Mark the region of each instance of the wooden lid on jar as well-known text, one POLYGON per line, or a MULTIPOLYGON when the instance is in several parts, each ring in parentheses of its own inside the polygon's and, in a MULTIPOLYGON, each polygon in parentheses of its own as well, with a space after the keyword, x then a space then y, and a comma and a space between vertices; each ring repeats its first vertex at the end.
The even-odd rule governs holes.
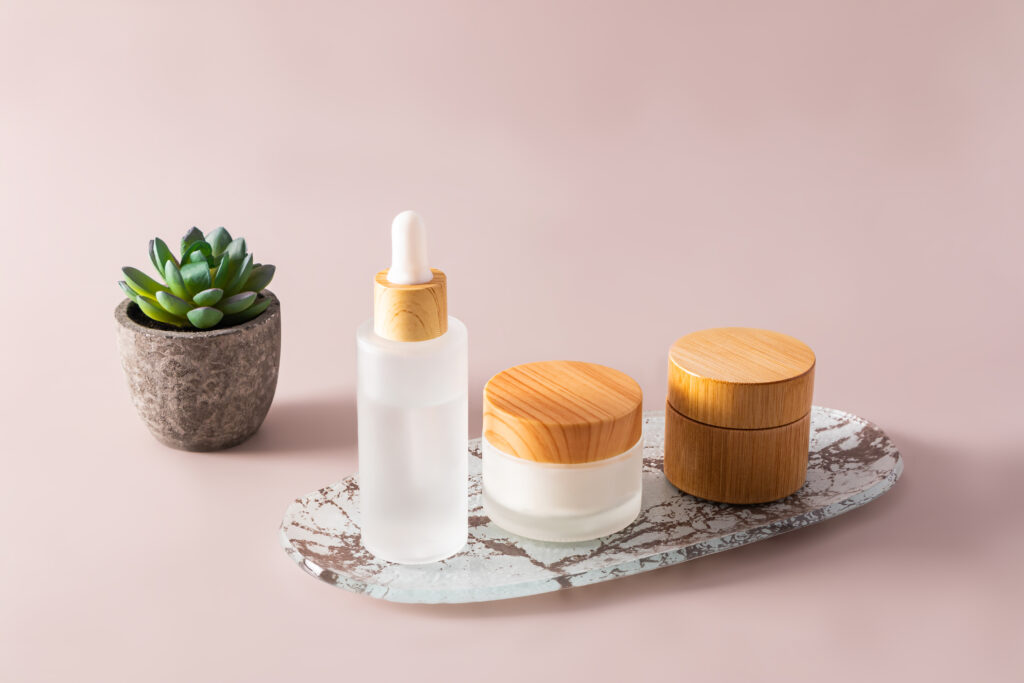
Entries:
POLYGON ((744 429, 759 429, 782 426, 800 419, 809 413, 812 401, 815 355, 807 345, 788 335, 761 329, 732 327, 710 329, 692 333, 679 339, 672 345, 669 355, 668 403, 678 412, 694 421, 720 427, 744 429))
POLYGON ((642 433, 642 391, 637 382, 622 372, 600 365, 575 361, 543 361, 515 366, 499 373, 490 379, 484 388, 483 407, 483 434, 489 443, 501 451, 526 460, 548 463, 575 464, 598 461, 624 453, 640 440, 642 433))

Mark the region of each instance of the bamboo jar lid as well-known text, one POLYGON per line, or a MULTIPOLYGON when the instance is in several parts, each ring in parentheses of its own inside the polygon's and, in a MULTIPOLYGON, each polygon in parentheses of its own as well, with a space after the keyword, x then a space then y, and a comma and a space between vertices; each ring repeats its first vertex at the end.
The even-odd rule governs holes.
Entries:
POLYGON ((622 372, 600 365, 575 361, 543 361, 515 366, 499 373, 490 379, 484 389, 483 406, 483 436, 492 445, 503 452, 525 460, 548 463, 577 464, 603 460, 626 452, 640 440, 642 433, 642 391, 636 381, 622 372))
POLYGON ((766 330, 733 327, 703 330, 682 337, 672 345, 669 355, 668 403, 679 412, 692 420, 713 426, 741 429, 758 429, 781 426, 797 421, 809 413, 812 401, 815 359, 814 353, 807 345, 788 335, 766 330))

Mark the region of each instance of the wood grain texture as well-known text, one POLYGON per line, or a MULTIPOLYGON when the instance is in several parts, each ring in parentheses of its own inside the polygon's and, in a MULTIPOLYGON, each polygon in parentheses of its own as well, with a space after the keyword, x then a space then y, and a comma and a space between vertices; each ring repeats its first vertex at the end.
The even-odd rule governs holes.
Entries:
POLYGON ((446 277, 442 270, 432 269, 433 279, 427 283, 404 285, 393 283, 387 280, 387 269, 376 274, 374 292, 374 333, 389 340, 408 342, 429 340, 443 335, 447 330, 448 323, 446 277))
POLYGON ((642 432, 642 390, 635 380, 624 373, 601 365, 575 361, 545 361, 515 366, 497 374, 485 386, 483 404, 483 436, 502 452, 527 460, 539 462, 571 464, 599 461, 625 452, 640 440, 642 432))
POLYGON ((788 496, 803 487, 809 456, 810 412, 795 422, 780 427, 747 430, 722 428, 699 423, 680 414, 670 404, 666 404, 664 472, 668 480, 683 492, 712 501, 735 504, 748 504, 769 502, 788 496))
POLYGON ((815 362, 815 355, 807 345, 785 334, 750 328, 716 328, 689 334, 676 341, 670 349, 669 364, 668 401, 680 413, 705 424, 742 429, 760 429, 789 424, 808 414, 812 403, 815 362))

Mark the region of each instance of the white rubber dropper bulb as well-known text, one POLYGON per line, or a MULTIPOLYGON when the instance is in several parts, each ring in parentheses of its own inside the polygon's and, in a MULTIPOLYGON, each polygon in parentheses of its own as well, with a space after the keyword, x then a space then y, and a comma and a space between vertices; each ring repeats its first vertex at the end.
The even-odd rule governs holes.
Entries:
POLYGON ((392 260, 387 276, 389 282, 405 285, 427 283, 434 279, 427 256, 425 226, 420 216, 410 209, 397 215, 392 224, 392 260))

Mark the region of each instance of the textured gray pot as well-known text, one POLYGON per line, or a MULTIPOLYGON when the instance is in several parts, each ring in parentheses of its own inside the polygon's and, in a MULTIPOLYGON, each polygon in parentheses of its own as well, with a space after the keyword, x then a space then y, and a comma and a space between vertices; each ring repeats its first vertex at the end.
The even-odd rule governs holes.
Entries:
POLYGON ((152 434, 164 444, 181 450, 206 451, 228 448, 243 442, 260 427, 272 403, 278 377, 281 339, 280 303, 272 293, 263 291, 274 300, 266 311, 254 319, 238 326, 204 331, 184 331, 156 329, 145 324, 146 319, 135 304, 126 299, 115 310, 121 361, 135 407, 152 434))

